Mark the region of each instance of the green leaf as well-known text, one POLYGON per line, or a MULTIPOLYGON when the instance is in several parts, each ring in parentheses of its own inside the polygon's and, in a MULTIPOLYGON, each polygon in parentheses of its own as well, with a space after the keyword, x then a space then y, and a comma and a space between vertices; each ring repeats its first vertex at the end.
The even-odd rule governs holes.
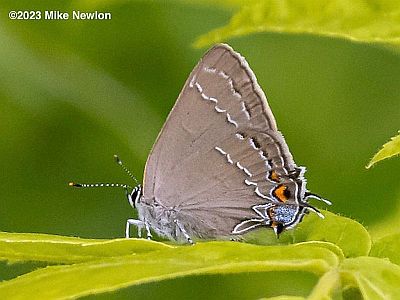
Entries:
POLYGON ((34 261, 43 261, 53 263, 63 263, 67 264, 81 262, 109 257, 133 254, 145 253, 153 251, 172 248, 172 247, 165 244, 144 239, 125 239, 103 240, 95 240, 44 234, 16 233, 12 233, 0 232, 0 260, 5 260, 11 262, 34 261))
POLYGON ((323 299, 329 300, 333 298, 334 295, 340 291, 340 279, 339 272, 335 269, 329 272, 325 273, 319 280, 317 284, 314 288, 311 294, 309 295, 308 300, 325 300, 323 299))
POLYGON ((364 0, 348 1, 338 0, 320 1, 298 0, 267 0, 252 2, 248 5, 241 8, 231 19, 228 25, 214 30, 198 38, 195 43, 195 47, 201 47, 226 40, 235 37, 263 32, 298 33, 305 33, 346 38, 354 41, 365 42, 385 43, 398 45, 400 41, 400 8, 397 1, 379 0, 370 1, 364 0))
POLYGON ((117 290, 117 289, 133 285, 191 275, 210 274, 223 274, 249 272, 284 271, 304 271, 319 275, 338 267, 340 260, 335 253, 324 247, 306 243, 297 245, 279 246, 262 246, 233 242, 210 242, 206 243, 199 243, 193 246, 181 246, 176 248, 161 250, 157 252, 101 259, 96 261, 64 266, 52 266, 29 273, 8 281, 0 283, 0 299, 13 299, 17 290, 19 298, 39 299, 76 297, 85 295, 117 290))
POLYGON ((344 260, 340 267, 342 282, 343 286, 358 288, 360 291, 364 299, 368 300, 369 299, 373 300, 378 299, 400 299, 400 266, 393 264, 386 260, 373 257, 358 257, 344 260))
POLYGON ((371 239, 369 233, 361 224, 354 220, 325 211, 323 212, 325 219, 321 219, 313 214, 303 222, 299 228, 297 234, 299 238, 303 237, 307 241, 312 241, 317 240, 330 242, 341 248, 345 257, 354 257, 368 255, 371 247, 371 239))
POLYGON ((325 217, 323 220, 314 214, 305 217, 302 223, 292 231, 283 233, 278 242, 272 232, 262 229, 252 232, 245 236, 245 240, 249 242, 268 245, 279 243, 285 244, 290 243, 297 243, 307 241, 323 241, 333 243, 342 250, 345 257, 354 257, 368 255, 371 247, 371 239, 368 232, 361 224, 354 220, 325 211, 322 211, 325 217))
POLYGON ((389 235, 378 240, 374 242, 371 251, 370 256, 372 256, 382 258, 387 258, 393 263, 400 265, 400 233, 396 233, 396 234, 389 235))
POLYGON ((398 135, 391 138, 391 140, 383 145, 381 150, 378 151, 371 160, 365 168, 369 168, 376 163, 387 158, 400 154, 400 134, 398 134, 398 135))

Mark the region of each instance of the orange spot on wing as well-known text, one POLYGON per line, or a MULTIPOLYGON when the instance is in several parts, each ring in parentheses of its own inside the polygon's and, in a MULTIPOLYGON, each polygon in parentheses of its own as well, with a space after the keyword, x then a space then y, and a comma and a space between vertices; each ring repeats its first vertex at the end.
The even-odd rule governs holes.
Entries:
POLYGON ((274 191, 273 193, 276 198, 280 201, 284 203, 288 200, 287 195, 286 197, 285 191, 287 190, 287 186, 283 185, 279 185, 274 191))
POLYGON ((279 182, 280 180, 280 178, 276 171, 273 170, 270 175, 270 179, 276 182, 279 182))

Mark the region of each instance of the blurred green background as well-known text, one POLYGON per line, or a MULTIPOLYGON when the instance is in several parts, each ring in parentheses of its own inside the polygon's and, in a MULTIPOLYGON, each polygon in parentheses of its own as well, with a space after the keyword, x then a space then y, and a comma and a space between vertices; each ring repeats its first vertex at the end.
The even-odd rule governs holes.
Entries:
MULTIPOLYGON (((229 6, 213 5, 206 1, 57 1, 17 1, 7 0, 0 3, 0 171, 0 230, 14 232, 36 232, 95 238, 123 238, 126 219, 134 215, 121 189, 73 189, 67 186, 69 181, 86 182, 120 182, 134 184, 113 161, 113 154, 117 154, 141 181, 146 158, 161 127, 188 75, 206 49, 194 49, 191 45, 198 36, 227 23, 233 11, 229 6), (11 10, 95 10, 112 12, 112 21, 47 20, 35 21, 9 20, 6 15, 11 10)), ((307 166, 308 188, 335 203, 328 210, 356 219, 370 229, 393 217, 400 211, 400 160, 396 158, 382 162, 367 172, 365 165, 382 144, 398 132, 400 116, 400 56, 397 50, 372 45, 352 43, 346 40, 303 35, 257 34, 225 41, 247 58, 268 98, 272 110, 298 164, 307 166)), ((213 279, 203 275, 203 284, 213 283, 213 279)), ((158 290, 168 290, 168 282, 158 290)), ((230 282, 234 276, 228 276, 225 282, 230 282)), ((153 290, 157 284, 148 285, 153 290)), ((314 280, 309 277, 310 287, 314 280)))

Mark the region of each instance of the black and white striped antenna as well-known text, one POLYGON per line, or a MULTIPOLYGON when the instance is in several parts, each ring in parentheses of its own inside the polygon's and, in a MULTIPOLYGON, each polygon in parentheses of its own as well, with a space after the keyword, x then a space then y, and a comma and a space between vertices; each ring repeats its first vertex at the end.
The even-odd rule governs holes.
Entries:
POLYGON ((121 187, 125 189, 129 188, 133 188, 130 185, 118 183, 80 183, 70 182, 69 185, 70 186, 81 188, 86 188, 105 187, 121 187))
POLYGON ((135 181, 136 185, 139 185, 139 183, 137 179, 135 177, 130 171, 123 163, 117 155, 114 155, 114 158, 117 164, 119 164, 128 175, 130 177, 135 181))
MULTIPOLYGON (((132 189, 133 189, 131 185, 126 184, 116 183, 80 183, 70 182, 69 185, 74 187, 81 188, 86 188, 107 187, 121 187, 125 189, 125 190, 132 189)), ((114 158, 117 164, 121 166, 126 173, 135 181, 136 185, 136 186, 140 186, 139 182, 138 181, 130 171, 130 170, 126 168, 122 161, 121 161, 117 155, 114 155, 114 158)))

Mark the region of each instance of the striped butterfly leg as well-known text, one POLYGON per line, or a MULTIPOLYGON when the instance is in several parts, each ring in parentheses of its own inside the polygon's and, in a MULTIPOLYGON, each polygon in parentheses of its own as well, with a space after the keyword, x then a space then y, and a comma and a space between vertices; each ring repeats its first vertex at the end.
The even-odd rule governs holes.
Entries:
POLYGON ((152 235, 150 229, 150 227, 146 221, 143 221, 135 219, 128 219, 126 223, 126 227, 125 236, 126 238, 130 238, 130 226, 132 225, 137 227, 138 231, 138 237, 141 238, 141 236, 143 228, 147 229, 146 230, 147 235, 147 239, 150 240, 152 239, 152 235))
POLYGON ((130 238, 130 226, 133 225, 137 227, 138 231, 138 237, 141 238, 142 229, 143 229, 145 225, 143 221, 134 219, 128 219, 126 223, 125 237, 128 238, 130 238))
POLYGON ((184 228, 182 224, 178 221, 180 220, 175 219, 174 222, 179 230, 186 239, 189 244, 193 245, 194 243, 192 239, 184 228))

